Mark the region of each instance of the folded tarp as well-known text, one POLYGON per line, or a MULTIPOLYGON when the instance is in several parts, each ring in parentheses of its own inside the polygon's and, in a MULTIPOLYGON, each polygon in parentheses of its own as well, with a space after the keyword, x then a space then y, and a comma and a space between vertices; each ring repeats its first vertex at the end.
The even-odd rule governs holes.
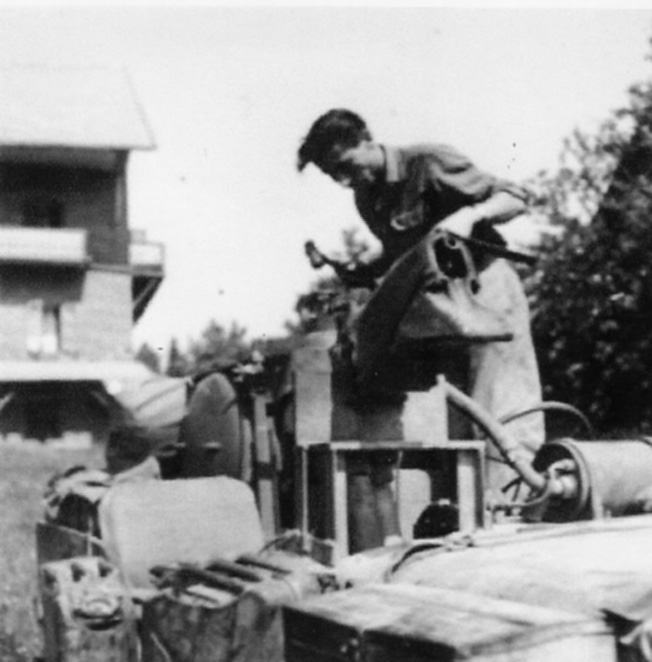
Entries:
POLYGON ((108 558, 121 570, 127 584, 136 589, 152 588, 149 571, 154 566, 181 562, 204 565, 216 557, 229 559, 259 551, 264 543, 262 528, 253 493, 250 487, 244 482, 222 476, 221 477, 156 481, 138 481, 115 485, 102 499, 99 509, 100 530, 108 558))

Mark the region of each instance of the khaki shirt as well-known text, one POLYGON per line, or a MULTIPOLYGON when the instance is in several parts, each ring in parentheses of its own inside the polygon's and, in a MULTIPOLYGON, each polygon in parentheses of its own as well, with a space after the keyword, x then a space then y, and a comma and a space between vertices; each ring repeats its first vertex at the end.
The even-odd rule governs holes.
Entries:
MULTIPOLYGON (((437 223, 463 207, 484 201, 499 191, 506 191, 526 201, 527 192, 519 186, 484 173, 453 148, 441 145, 423 145, 402 149, 385 148, 387 161, 385 181, 356 191, 355 202, 361 216, 383 247, 382 265, 378 272, 383 273, 399 257, 418 242, 437 223)), ((519 277, 505 260, 493 260, 480 275, 481 288, 478 296, 483 303, 504 315, 510 324, 514 337, 511 341, 474 345, 470 351, 470 357, 460 357, 460 365, 470 365, 466 389, 471 396, 498 420, 503 416, 528 409, 540 403, 542 397, 538 367, 530 331, 528 304, 519 277)), ((507 427, 528 455, 534 452, 544 440, 543 416, 539 414, 518 419, 507 427)), ((498 466, 490 467, 490 476, 498 466)))
POLYGON ((480 170, 454 148, 444 145, 420 145, 402 149, 384 147, 386 158, 386 172, 384 181, 355 190, 355 202, 361 217, 383 246, 383 264, 379 272, 384 272, 399 256, 414 245, 436 224, 459 209, 486 200, 499 191, 507 191, 520 199, 527 200, 527 193, 523 188, 485 173, 480 170))

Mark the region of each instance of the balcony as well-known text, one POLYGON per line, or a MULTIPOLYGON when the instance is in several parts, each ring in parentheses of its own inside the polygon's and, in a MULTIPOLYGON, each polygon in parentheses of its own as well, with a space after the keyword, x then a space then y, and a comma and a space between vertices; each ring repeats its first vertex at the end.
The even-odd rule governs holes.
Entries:
POLYGON ((0 266, 7 265, 47 265, 84 268, 89 264, 90 258, 87 251, 87 235, 86 230, 69 228, 61 229, 21 227, 13 226, 0 226, 0 266))
POLYGON ((163 244, 154 242, 147 242, 139 239, 130 243, 129 250, 129 262, 132 268, 133 275, 153 276, 162 277, 164 266, 164 248, 163 244))
POLYGON ((143 231, 131 230, 131 242, 129 248, 129 261, 132 273, 133 320, 137 321, 141 317, 160 286, 164 277, 164 244, 155 242, 147 242, 143 231))

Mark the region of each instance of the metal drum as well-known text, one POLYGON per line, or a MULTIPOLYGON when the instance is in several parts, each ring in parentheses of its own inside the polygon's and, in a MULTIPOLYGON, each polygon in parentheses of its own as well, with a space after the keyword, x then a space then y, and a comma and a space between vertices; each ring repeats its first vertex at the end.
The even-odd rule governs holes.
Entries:
POLYGON ((652 445, 644 440, 592 441, 578 441, 570 439, 562 439, 545 444, 538 453, 533 464, 535 470, 544 473, 557 463, 564 460, 572 462, 575 486, 572 494, 567 494, 562 498, 553 498, 548 501, 542 519, 551 522, 564 522, 573 520, 626 515, 645 511, 648 498, 652 493, 652 445))

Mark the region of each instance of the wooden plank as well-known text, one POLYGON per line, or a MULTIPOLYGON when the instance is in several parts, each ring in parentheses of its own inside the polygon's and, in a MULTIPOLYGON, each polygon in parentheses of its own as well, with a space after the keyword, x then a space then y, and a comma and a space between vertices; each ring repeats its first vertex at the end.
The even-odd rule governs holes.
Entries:
POLYGON ((483 453, 476 450, 460 449, 456 451, 457 500, 459 515, 459 530, 463 532, 471 532, 484 527, 484 476, 483 453))
POLYGON ((37 562, 39 566, 48 562, 68 559, 81 556, 104 556, 103 548, 99 541, 93 539, 81 532, 57 525, 39 521, 36 526, 36 536, 37 562))
MULTIPOLYGON (((336 451, 359 451, 394 450, 398 451, 407 450, 420 450, 427 451, 440 449, 441 450, 468 450, 483 451, 485 447, 484 441, 468 440, 452 440, 441 443, 433 444, 428 444, 418 441, 391 440, 379 441, 339 440, 330 442, 330 447, 336 451)), ((309 444, 318 443, 325 443, 323 442, 309 442, 309 444)))
MULTIPOLYGON (((330 514, 334 520, 322 520, 328 536, 333 536, 339 555, 349 554, 347 491, 347 465, 357 454, 392 451, 402 452, 402 467, 430 470, 449 465, 455 472, 459 487, 457 495, 452 486, 448 489, 447 498, 459 501, 461 530, 468 531, 476 530, 482 526, 484 515, 483 461, 484 441, 458 441, 452 444, 428 445, 400 442, 370 442, 347 441, 325 443, 305 447, 301 455, 307 473, 308 463, 312 467, 316 461, 324 461, 324 486, 327 501, 330 505, 329 513, 319 516, 325 518, 330 514)), ((418 515, 431 501, 432 490, 425 490, 416 485, 414 493, 407 491, 408 482, 399 489, 397 485, 396 493, 401 513, 401 500, 411 501, 411 510, 418 515)), ((303 507, 311 513, 309 489, 306 483, 305 496, 301 497, 299 512, 303 526, 308 530, 314 529, 314 522, 309 521, 312 516, 303 513, 303 507)), ((402 535, 411 538, 406 522, 402 522, 402 535)), ((427 473, 432 486, 432 473, 427 473)), ((299 477, 307 482, 307 476, 299 477)))
POLYGON ((322 443, 330 440, 332 436, 333 397, 332 390, 332 368, 329 350, 336 340, 334 333, 323 332, 310 334, 303 339, 303 345, 294 349, 292 357, 292 373, 295 402, 295 425, 297 444, 301 446, 311 441, 322 443))
POLYGON ((269 423, 266 409, 267 397, 257 393, 253 395, 254 403, 254 422, 255 469, 256 489, 257 499, 263 533, 267 539, 272 539, 278 534, 279 524, 279 513, 278 492, 276 482, 276 471, 272 464, 272 456, 271 449, 269 423))
POLYGON ((309 455, 307 447, 298 446, 295 450, 295 505, 297 522, 303 535, 307 537, 309 534, 309 510, 308 469, 309 455))
POLYGON ((331 473, 333 477, 332 493, 333 503, 332 511, 334 515, 334 537, 336 545, 336 549, 340 557, 343 558, 349 554, 348 511, 348 477, 346 457, 342 454, 336 453, 330 453, 331 473))
POLYGON ((331 440, 331 416, 332 412, 331 389, 331 377, 330 372, 296 372, 294 378, 294 389, 296 404, 295 410, 296 419, 295 424, 297 444, 303 446, 315 443, 323 443, 331 440))
POLYGON ((402 415, 403 434, 406 439, 418 439, 422 444, 436 446, 448 442, 448 415, 445 391, 442 387, 436 386, 426 392, 408 392, 407 398, 402 415))

